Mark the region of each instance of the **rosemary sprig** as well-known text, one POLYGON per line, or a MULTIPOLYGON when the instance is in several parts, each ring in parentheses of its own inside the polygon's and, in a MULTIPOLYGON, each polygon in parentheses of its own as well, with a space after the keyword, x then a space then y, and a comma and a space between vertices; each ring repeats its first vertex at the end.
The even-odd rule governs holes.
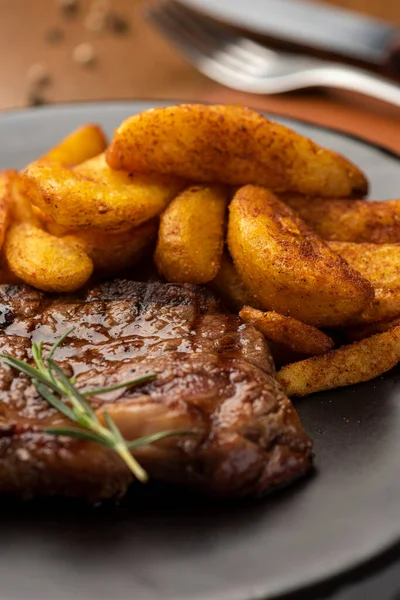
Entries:
POLYGON ((185 435, 196 433, 195 431, 179 430, 169 430, 138 438, 132 441, 125 440, 117 426, 107 411, 102 412, 103 423, 85 398, 88 396, 97 395, 123 388, 130 388, 147 381, 153 380, 157 375, 151 374, 113 385, 96 389, 80 391, 75 387, 73 379, 68 378, 58 364, 54 362, 53 357, 55 351, 74 329, 70 329, 59 338, 51 348, 45 359, 43 355, 43 340, 38 343, 32 342, 32 355, 35 366, 7 354, 0 354, 0 358, 4 363, 28 376, 33 382, 39 394, 54 408, 77 426, 63 426, 46 428, 45 432, 59 436, 64 436, 98 443, 116 452, 124 461, 136 478, 142 482, 148 481, 148 475, 131 453, 131 450, 148 445, 170 436, 185 435))

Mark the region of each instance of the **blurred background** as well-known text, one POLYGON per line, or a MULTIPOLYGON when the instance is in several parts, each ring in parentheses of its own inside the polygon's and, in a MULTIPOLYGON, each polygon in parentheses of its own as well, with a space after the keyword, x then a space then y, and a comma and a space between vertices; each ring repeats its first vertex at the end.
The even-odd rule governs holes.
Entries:
MULTIPOLYGON (((255 96, 230 90, 208 79, 186 63, 179 53, 148 24, 143 16, 145 1, 135 0, 0 0, 0 109, 4 109, 59 102, 105 99, 163 98, 168 99, 240 102, 344 129, 400 150, 400 128, 399 109, 347 93, 309 91, 276 96, 255 96)), ((335 4, 387 20, 400 26, 400 0, 329 0, 335 4)))

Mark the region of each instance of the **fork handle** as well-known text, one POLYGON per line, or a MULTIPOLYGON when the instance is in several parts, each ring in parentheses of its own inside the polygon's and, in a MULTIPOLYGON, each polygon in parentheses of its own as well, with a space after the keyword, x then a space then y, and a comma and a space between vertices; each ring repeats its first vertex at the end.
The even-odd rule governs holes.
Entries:
POLYGON ((319 67, 312 70, 313 85, 339 88, 361 93, 368 96, 390 103, 400 108, 400 86, 389 82, 381 76, 373 75, 361 69, 343 66, 336 65, 319 67))

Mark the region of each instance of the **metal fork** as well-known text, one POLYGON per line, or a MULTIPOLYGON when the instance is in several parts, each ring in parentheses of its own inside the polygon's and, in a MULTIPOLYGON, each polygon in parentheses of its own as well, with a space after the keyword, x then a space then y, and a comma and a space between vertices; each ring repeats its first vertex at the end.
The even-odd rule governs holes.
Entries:
POLYGON ((382 77, 374 75, 361 69, 306 56, 273 51, 242 35, 237 34, 226 27, 173 0, 163 0, 147 7, 147 19, 178 47, 189 62, 208 77, 228 87, 238 90, 259 94, 273 94, 314 87, 331 87, 354 91, 392 104, 400 108, 400 86, 391 83, 382 77))

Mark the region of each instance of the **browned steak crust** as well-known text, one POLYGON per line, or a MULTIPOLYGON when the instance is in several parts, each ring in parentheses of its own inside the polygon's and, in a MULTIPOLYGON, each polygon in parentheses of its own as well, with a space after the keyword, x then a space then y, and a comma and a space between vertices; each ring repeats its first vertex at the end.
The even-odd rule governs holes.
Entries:
MULTIPOLYGON (((127 391, 119 390, 91 399, 97 411, 107 409, 127 439, 166 429, 195 429, 202 432, 188 437, 170 438, 137 452, 137 456, 150 475, 161 480, 183 483, 220 495, 241 495, 258 493, 287 483, 306 472, 311 467, 311 443, 303 431, 297 414, 275 379, 273 362, 263 337, 251 326, 224 311, 208 290, 196 286, 122 281, 111 282, 70 297, 52 297, 23 286, 4 286, 0 288, 0 351, 31 361, 30 342, 45 339, 45 351, 66 330, 75 327, 65 344, 58 349, 54 357, 69 375, 76 375, 78 388, 92 388, 131 379, 134 374, 157 373, 156 380, 127 391)), ((6 367, 0 367, 0 492, 26 496, 57 494, 82 497, 94 500, 123 495, 132 481, 131 473, 114 453, 94 443, 54 437, 43 432, 45 427, 63 422, 59 414, 40 398, 29 380, 6 367)))

